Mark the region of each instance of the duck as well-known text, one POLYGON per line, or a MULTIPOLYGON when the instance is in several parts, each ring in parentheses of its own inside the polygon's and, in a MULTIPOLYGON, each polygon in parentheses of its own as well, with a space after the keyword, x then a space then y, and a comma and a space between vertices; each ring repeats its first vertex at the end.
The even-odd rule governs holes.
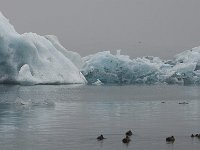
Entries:
POLYGON ((193 133, 191 136, 192 138, 195 137, 193 133))
POLYGON ((126 136, 123 140, 122 138, 122 142, 126 144, 127 144, 131 141, 129 137, 130 136, 126 136))
POLYGON ((103 135, 102 134, 96 138, 98 139, 96 140, 103 141, 101 140, 105 139, 103 135))
POLYGON ((167 137, 166 140, 166 142, 174 142, 175 140, 174 136, 170 136, 172 137, 167 137))
POLYGON ((179 102, 179 104, 190 104, 187 102, 179 102))
POLYGON ((132 134, 133 134, 131 130, 128 131, 124 134, 127 136, 132 136, 132 134))

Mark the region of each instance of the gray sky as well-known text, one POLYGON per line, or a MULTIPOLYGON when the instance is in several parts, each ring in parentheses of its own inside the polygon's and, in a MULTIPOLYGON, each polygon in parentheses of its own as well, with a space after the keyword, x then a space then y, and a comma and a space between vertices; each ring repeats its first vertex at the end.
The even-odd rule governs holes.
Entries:
POLYGON ((19 33, 30 32, 35 32, 41 35, 49 34, 53 34, 57 36, 61 42, 67 49, 79 52, 82 56, 104 50, 108 50, 123 49, 122 53, 134 57, 147 55, 160 56, 164 58, 170 58, 175 54, 191 48, 200 45, 200 0, 0 0, 0 10, 11 22, 19 33))

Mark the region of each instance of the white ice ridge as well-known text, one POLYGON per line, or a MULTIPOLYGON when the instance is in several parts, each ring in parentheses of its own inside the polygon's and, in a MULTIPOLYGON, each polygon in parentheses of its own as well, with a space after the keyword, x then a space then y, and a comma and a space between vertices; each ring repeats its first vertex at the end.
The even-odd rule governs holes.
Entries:
POLYGON ((79 54, 74 52, 68 51, 60 44, 55 36, 41 36, 34 33, 30 33, 18 34, 14 28, 4 16, 0 12, 0 83, 8 83, 31 84, 54 84, 77 83, 86 83, 86 81, 79 69, 82 62, 81 58, 79 54))

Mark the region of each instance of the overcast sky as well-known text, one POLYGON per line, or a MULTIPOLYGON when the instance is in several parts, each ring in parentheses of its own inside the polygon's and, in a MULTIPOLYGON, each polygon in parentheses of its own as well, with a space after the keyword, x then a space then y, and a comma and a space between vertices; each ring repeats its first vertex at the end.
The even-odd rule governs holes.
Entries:
POLYGON ((175 54, 191 48, 200 45, 200 0, 0 0, 0 10, 10 21, 14 25, 16 30, 20 33, 29 32, 35 32, 40 35, 53 34, 57 36, 61 42, 67 49, 79 52, 82 56, 104 50, 108 50, 123 49, 122 53, 134 57, 147 55, 160 56, 164 58, 170 58, 175 54))

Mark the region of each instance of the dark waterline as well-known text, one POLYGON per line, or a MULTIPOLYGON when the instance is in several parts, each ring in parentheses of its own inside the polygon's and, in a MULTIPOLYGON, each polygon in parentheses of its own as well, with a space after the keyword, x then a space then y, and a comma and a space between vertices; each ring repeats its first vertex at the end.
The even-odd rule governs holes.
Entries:
POLYGON ((141 86, 98 86, 76 85, 42 85, 30 86, 8 85, 0 85, 0 150, 61 150, 65 149, 70 150, 106 149, 110 150, 123 149, 151 150, 160 149, 177 149, 186 150, 191 149, 198 150, 200 145, 200 140, 190 138, 191 133, 200 133, 200 87, 196 86, 161 85, 141 86), (134 133, 132 140, 128 147, 121 142, 124 134, 128 129, 132 129, 134 133), (165 137, 175 135, 176 140, 174 144, 166 144, 165 137), (107 139, 102 142, 96 141, 96 137, 102 133, 107 139), (23 105, 16 104, 17 97, 27 103, 23 105), (187 102, 190 104, 184 105, 177 104, 180 102, 187 102))

